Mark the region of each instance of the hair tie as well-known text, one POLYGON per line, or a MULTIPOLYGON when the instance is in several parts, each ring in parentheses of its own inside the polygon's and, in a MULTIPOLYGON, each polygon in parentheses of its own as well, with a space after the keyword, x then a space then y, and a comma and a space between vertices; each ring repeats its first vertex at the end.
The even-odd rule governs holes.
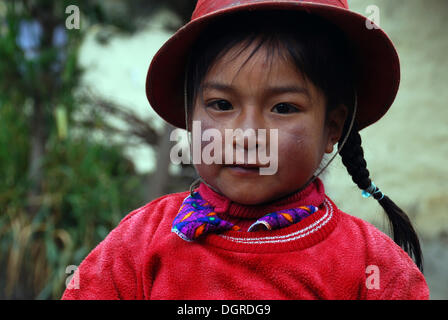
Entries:
POLYGON ((365 198, 369 198, 370 196, 374 196, 375 199, 379 201, 380 199, 381 201, 384 197, 384 195, 379 189, 372 181, 371 184, 371 185, 366 189, 362 191, 362 196, 365 198), (378 199, 374 195, 379 193, 382 196, 378 199))

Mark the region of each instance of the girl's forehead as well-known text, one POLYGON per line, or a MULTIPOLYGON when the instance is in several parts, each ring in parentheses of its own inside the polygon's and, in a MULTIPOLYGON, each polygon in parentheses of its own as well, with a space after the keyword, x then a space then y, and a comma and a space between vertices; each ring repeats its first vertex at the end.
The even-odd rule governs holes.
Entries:
POLYGON ((203 81, 218 80, 227 82, 242 81, 261 82, 259 81, 275 82, 282 81, 289 82, 293 81, 303 83, 307 81, 304 76, 292 60, 281 48, 264 45, 258 47, 257 43, 255 42, 248 46, 243 43, 234 46, 227 51, 218 56, 211 66, 203 81))
POLYGON ((246 64, 259 64, 268 65, 277 60, 284 60, 291 64, 291 62, 288 55, 277 45, 263 43, 259 43, 258 38, 248 44, 246 40, 232 46, 218 55, 216 59, 213 63, 213 66, 220 65, 225 66, 232 63, 237 63, 242 61, 246 64))

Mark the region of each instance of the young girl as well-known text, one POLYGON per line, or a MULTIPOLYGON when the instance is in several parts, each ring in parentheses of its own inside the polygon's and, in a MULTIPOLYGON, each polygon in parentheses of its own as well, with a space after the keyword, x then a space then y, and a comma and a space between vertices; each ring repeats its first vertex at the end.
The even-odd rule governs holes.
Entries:
POLYGON ((273 1, 199 0, 191 22, 179 30, 161 49, 152 61, 147 77, 147 94, 152 107, 171 124, 189 130, 197 120, 203 130, 212 129, 225 136, 226 130, 266 129, 267 137, 255 136, 255 144, 249 144, 249 136, 234 139, 212 155, 223 159, 232 151, 264 148, 277 156, 275 173, 261 175, 260 170, 267 165, 258 159, 250 163, 246 157, 231 156, 233 161, 202 162, 195 165, 200 185, 193 184, 190 191, 163 196, 132 212, 87 256, 78 269, 76 279, 64 293, 63 299, 429 299, 429 291, 422 273, 422 256, 417 236, 406 214, 375 186, 366 167, 359 131, 382 117, 393 102, 399 84, 399 61, 393 45, 381 29, 367 27, 365 18, 350 11, 345 0, 273 1), (351 177, 366 197, 375 198, 384 209, 391 223, 394 241, 367 222, 342 212, 325 193, 324 186, 318 176, 328 165, 323 159, 334 150, 335 145, 351 177))

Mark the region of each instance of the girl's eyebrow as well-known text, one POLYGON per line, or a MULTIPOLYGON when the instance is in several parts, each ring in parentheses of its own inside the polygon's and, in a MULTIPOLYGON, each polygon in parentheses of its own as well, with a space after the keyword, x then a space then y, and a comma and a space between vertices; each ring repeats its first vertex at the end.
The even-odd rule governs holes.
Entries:
MULTIPOLYGON (((289 85, 285 86, 282 86, 268 87, 264 90, 272 94, 293 93, 303 94, 309 97, 310 99, 310 94, 308 90, 304 87, 295 85, 289 85)), ((237 91, 236 87, 222 83, 216 82, 207 82, 203 84, 203 89, 213 89, 222 91, 233 92, 237 91)))

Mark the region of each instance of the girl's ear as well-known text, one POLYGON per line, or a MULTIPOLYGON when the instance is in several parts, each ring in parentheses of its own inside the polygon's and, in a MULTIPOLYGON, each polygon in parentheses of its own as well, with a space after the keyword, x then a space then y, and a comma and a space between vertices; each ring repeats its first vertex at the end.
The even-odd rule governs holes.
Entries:
POLYGON ((337 144, 341 137, 346 119, 348 114, 348 108, 344 105, 339 105, 339 106, 330 111, 328 115, 326 124, 328 132, 328 136, 327 143, 325 150, 326 153, 332 153, 335 144, 337 144))

